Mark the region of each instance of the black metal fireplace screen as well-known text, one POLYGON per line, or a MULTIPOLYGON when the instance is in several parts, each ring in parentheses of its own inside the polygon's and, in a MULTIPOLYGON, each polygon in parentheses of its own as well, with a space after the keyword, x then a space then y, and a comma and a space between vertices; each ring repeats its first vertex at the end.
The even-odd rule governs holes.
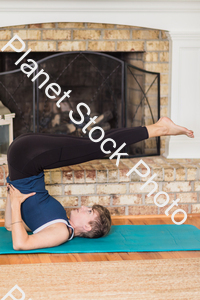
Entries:
MULTIPOLYGON (((66 98, 61 103, 59 109, 56 104, 60 97, 53 99, 49 99, 45 94, 45 87, 40 89, 38 88, 44 80, 41 75, 33 83, 31 80, 35 74, 29 77, 19 69, 0 73, 0 100, 11 112, 16 114, 14 121, 14 139, 22 133, 33 132, 66 134, 87 137, 89 133, 83 134, 82 127, 88 123, 90 117, 98 116, 97 123, 92 126, 99 126, 106 131, 113 128, 130 127, 148 125, 152 124, 158 120, 160 116, 160 73, 150 72, 136 67, 108 54, 85 51, 81 52, 72 52, 58 53, 39 60, 37 61, 38 67, 37 72, 43 69, 50 77, 48 84, 53 82, 59 84, 62 90, 61 95, 65 91, 72 90, 70 98, 66 98), (84 122, 80 125, 73 123, 69 117, 69 111, 73 110, 73 114, 74 118, 80 119, 80 117, 76 112, 77 103, 83 102, 89 106, 91 111, 90 116, 86 115, 86 109, 80 108, 84 114, 84 122)), ((130 157, 153 155, 160 155, 160 138, 153 138, 125 148, 130 157)), ((21 63, 28 63, 25 60, 21 63)))

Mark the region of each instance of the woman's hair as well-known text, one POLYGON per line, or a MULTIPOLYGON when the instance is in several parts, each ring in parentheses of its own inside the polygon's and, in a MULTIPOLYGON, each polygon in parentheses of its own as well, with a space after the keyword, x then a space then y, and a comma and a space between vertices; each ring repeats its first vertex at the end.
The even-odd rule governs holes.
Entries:
POLYGON ((92 228, 91 230, 87 232, 83 232, 79 234, 79 237, 94 238, 99 238, 104 236, 107 235, 110 230, 111 226, 111 216, 109 210, 101 205, 96 204, 92 206, 92 209, 96 211, 98 216, 95 219, 95 220, 89 222, 92 228))

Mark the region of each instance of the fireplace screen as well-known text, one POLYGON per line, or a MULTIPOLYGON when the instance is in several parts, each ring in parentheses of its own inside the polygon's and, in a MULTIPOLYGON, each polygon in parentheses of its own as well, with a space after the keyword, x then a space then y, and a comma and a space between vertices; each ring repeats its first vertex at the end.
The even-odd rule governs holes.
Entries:
MULTIPOLYGON (((152 124, 158 120, 160 107, 160 74, 146 71, 129 64, 122 60, 107 54, 84 51, 82 52, 72 52, 58 53, 44 58, 44 53, 41 55, 42 59, 37 60, 38 68, 35 74, 28 77, 20 69, 9 71, 15 67, 15 61, 19 58, 20 54, 14 53, 4 53, 4 58, 1 62, 1 68, 0 79, 0 101, 13 113, 15 113, 14 126, 14 138, 23 133, 31 132, 67 134, 84 137, 88 136, 89 129, 85 135, 82 131, 82 127, 89 122, 89 117, 98 116, 98 118, 93 126, 99 126, 106 131, 113 128, 140 126, 152 124), (71 89, 70 99, 66 97, 61 103, 59 109, 55 103, 62 97, 59 96, 54 99, 49 99, 45 94, 45 87, 50 83, 57 83, 61 88, 61 95, 71 89), (83 102, 89 106, 91 111, 90 116, 87 115, 87 110, 81 107, 84 117, 84 122, 80 125, 73 123, 69 117, 69 113, 72 109, 74 119, 80 120, 80 117, 76 110, 77 104, 83 102), (44 81, 44 77, 40 76, 33 83, 31 80, 42 68, 50 77, 49 82, 43 87, 39 89, 40 84, 44 81)), ((160 138, 155 138, 138 143, 124 149, 130 157, 160 154, 160 138)), ((93 131, 93 136, 95 139, 95 132, 97 136, 99 131, 93 131)), ((30 53, 27 57, 31 59, 34 53, 30 53)), ((27 63, 26 57, 21 63, 27 63)))

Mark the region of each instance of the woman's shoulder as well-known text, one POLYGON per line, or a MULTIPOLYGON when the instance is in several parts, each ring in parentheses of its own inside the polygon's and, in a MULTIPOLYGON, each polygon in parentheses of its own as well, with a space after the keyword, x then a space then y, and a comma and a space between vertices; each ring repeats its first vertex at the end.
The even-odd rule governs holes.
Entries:
POLYGON ((72 229, 68 227, 65 223, 59 222, 49 225, 40 231, 40 232, 44 231, 42 232, 49 232, 47 231, 52 230, 53 233, 54 228, 56 233, 59 229, 59 234, 66 236, 67 240, 68 239, 70 238, 72 233, 72 229))

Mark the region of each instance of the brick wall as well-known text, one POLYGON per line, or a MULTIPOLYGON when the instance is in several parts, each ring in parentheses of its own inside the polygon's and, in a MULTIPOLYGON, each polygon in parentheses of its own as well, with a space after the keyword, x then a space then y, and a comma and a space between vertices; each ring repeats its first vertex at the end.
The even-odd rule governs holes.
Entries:
MULTIPOLYGON (((146 157, 142 160, 151 168, 151 174, 146 177, 141 177, 134 172, 130 176, 126 176, 127 172, 140 160, 137 158, 125 159, 121 159, 119 167, 116 167, 116 160, 95 160, 81 164, 68 167, 59 168, 45 171, 45 178, 46 188, 52 196, 62 203, 67 212, 82 205, 91 206, 96 203, 98 203, 108 207, 112 215, 150 215, 165 214, 165 210, 169 207, 173 200, 180 199, 178 207, 182 209, 187 213, 200 213, 200 159, 179 159, 175 160, 171 159, 167 159, 162 157, 146 157), (162 208, 154 204, 154 195, 159 191, 165 191, 169 196, 169 204, 162 208), (153 183, 148 184, 142 191, 140 188, 153 174, 157 174, 154 180, 158 185, 157 191, 149 197, 147 195, 154 187, 153 183)), ((5 179, 8 174, 7 166, 4 165, 0 167, 0 218, 4 218, 4 214, 6 197, 6 184, 5 179)), ((163 203, 166 199, 166 197, 159 196, 158 203, 163 203)), ((170 216, 177 207, 174 206, 169 212, 170 216)), ((140 171, 146 172, 146 168, 140 171)))

